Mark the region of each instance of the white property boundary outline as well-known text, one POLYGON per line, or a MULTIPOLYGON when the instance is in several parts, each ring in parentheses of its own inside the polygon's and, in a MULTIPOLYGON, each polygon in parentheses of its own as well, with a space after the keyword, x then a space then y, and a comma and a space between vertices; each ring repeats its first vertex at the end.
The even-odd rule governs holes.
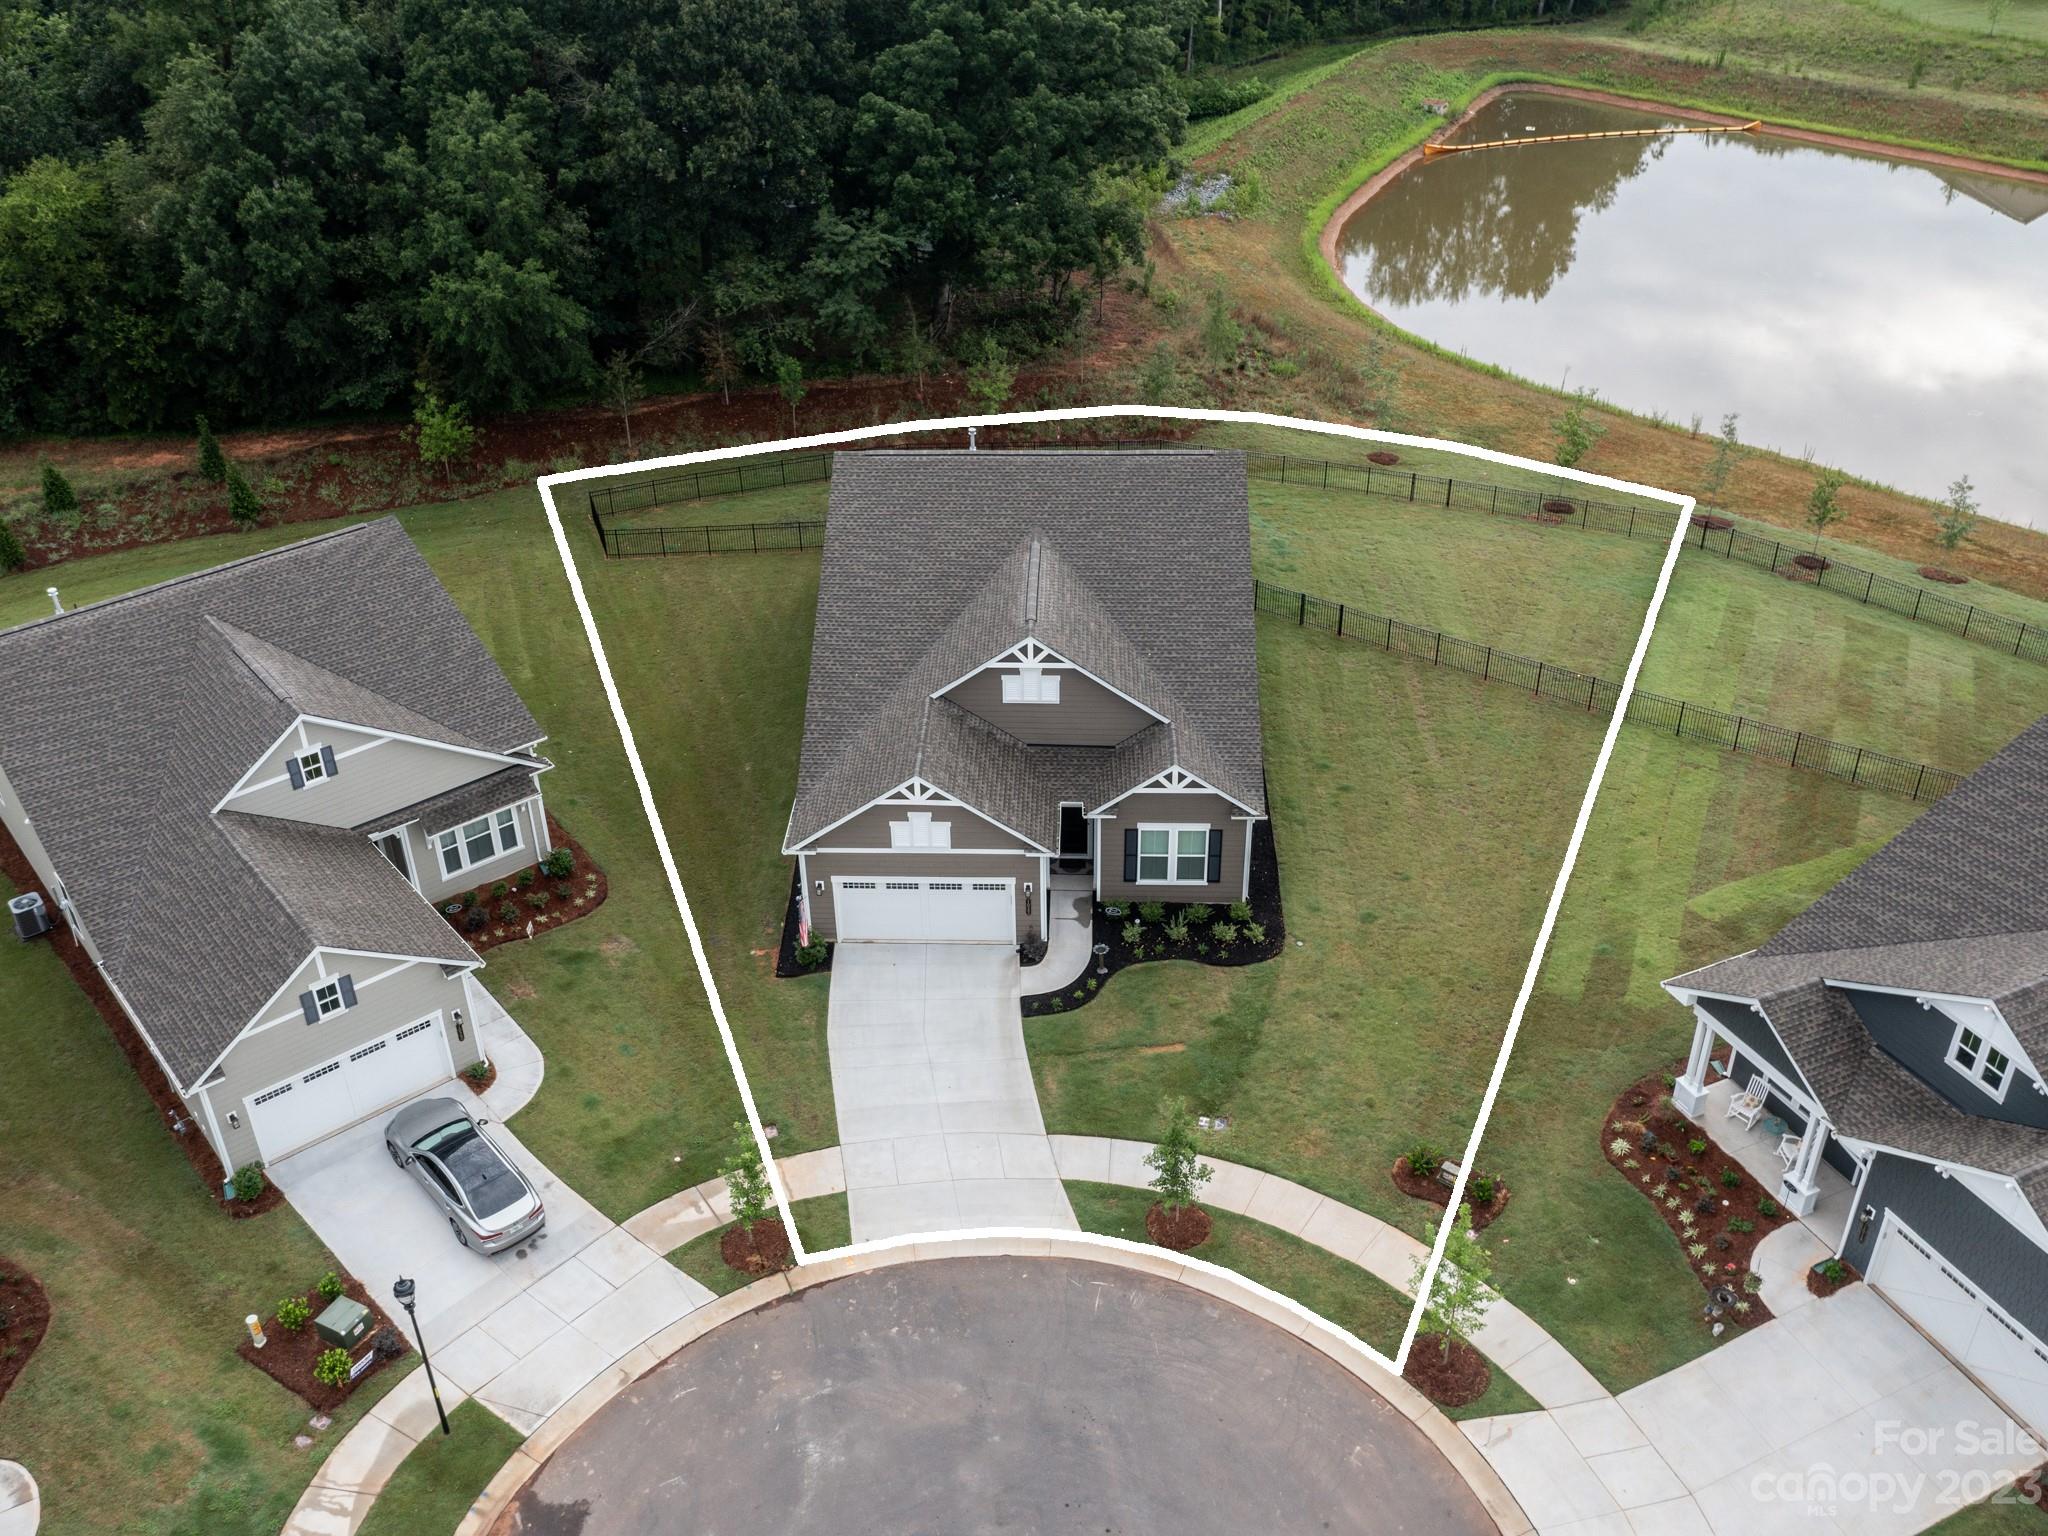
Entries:
MULTIPOLYGON (((1271 427, 1345 439, 1442 451, 1658 501, 1678 510, 1671 537, 1561 862, 1449 1200, 1448 1213, 1458 1210, 1531 996, 1696 503, 1690 496, 1456 442, 1260 412, 1162 406, 1112 405, 925 419, 753 443, 543 475, 535 483, 613 715, 750 1127, 799 1265, 916 1246, 919 1242, 1058 1237, 1128 1253, 1150 1253, 1151 1246, 1102 1235, 1023 1227, 985 1227, 875 1239, 809 1255, 801 1243, 784 1183, 764 1128, 641 756, 552 492, 560 485, 799 449, 973 428, 1141 418, 1271 427)), ((1400 1375, 1413 1345, 1452 1230, 1449 1218, 1440 1221, 1399 1346, 1393 1358, 1302 1304, 1237 1272, 1187 1253, 1175 1257, 1204 1273, 1249 1287, 1271 1303, 1400 1375)))

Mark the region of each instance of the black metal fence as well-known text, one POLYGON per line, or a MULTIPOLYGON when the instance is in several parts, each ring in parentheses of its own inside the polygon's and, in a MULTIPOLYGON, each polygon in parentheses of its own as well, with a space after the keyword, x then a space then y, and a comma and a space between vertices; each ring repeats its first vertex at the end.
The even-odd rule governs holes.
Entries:
MULTIPOLYGON (((1379 646, 1385 650, 1527 690, 1536 698, 1601 716, 1611 715, 1620 694, 1619 683, 1317 596, 1255 580, 1255 610, 1379 646)), ((1737 753, 1824 774, 1862 787, 1905 795, 1917 801, 1933 801, 1955 787, 1964 776, 1948 770, 1639 689, 1630 695, 1626 721, 1737 753)))
POLYGON ((817 549, 822 546, 826 524, 821 520, 799 520, 782 522, 663 527, 597 524, 608 557, 627 557, 817 549))

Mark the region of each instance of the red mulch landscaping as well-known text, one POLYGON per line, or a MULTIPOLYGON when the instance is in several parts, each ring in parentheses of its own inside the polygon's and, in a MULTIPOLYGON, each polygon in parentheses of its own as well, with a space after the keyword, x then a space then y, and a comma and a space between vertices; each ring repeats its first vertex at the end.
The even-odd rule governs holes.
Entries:
POLYGON ((486 1092, 495 1081, 498 1074, 495 1064, 486 1060, 484 1073, 479 1076, 473 1075, 468 1071, 463 1072, 460 1079, 474 1094, 480 1096, 486 1092))
POLYGON ((1206 1241, 1211 1235, 1213 1223, 1209 1213, 1197 1205, 1182 1206, 1178 1212, 1170 1212, 1161 1204, 1155 1202, 1146 1213, 1146 1229, 1148 1238, 1157 1245, 1179 1252, 1189 1251, 1206 1241))
POLYGON ((1732 520, 1707 513, 1695 512, 1691 519, 1691 526, 1710 531, 1727 531, 1734 527, 1732 520))
MULTIPOLYGON (((1392 1181, 1405 1195, 1434 1204, 1441 1209, 1448 1209, 1450 1189, 1432 1176, 1420 1176, 1411 1171, 1404 1155, 1396 1159, 1391 1172, 1392 1181)), ((1495 1178, 1493 1188, 1493 1198, 1483 1204, 1472 1195, 1471 1180, 1467 1181, 1467 1200, 1472 1212, 1471 1231, 1484 1230, 1505 1211, 1511 1193, 1504 1181, 1495 1178)))
POLYGON ((1831 562, 1821 555, 1810 553, 1803 553, 1793 557, 1791 564, 1802 569, 1818 573, 1831 568, 1831 562))
POLYGON ((1760 1203, 1772 1195, 1713 1143, 1702 1128, 1676 1112, 1669 1100, 1665 1071, 1653 1071, 1619 1094, 1602 1127, 1601 1153, 1643 1193, 1682 1246, 1705 1242, 1708 1252, 1697 1260, 1687 1251, 1688 1266, 1709 1295, 1720 1285, 1733 1291, 1733 1301, 1716 1320, 1747 1327, 1769 1320, 1772 1314, 1759 1296, 1743 1288, 1757 1245, 1790 1216, 1773 1200, 1774 1214, 1764 1214, 1760 1203), (1720 1184, 1722 1170, 1733 1169, 1740 1181, 1731 1189, 1720 1184), (1708 1142, 1704 1151, 1694 1155, 1688 1146, 1694 1139, 1708 1142), (1641 1146, 1646 1132, 1656 1139, 1651 1150, 1641 1146), (1737 1221, 1751 1225, 1748 1233, 1734 1229, 1737 1221), (1690 1227, 1681 1218, 1681 1212, 1693 1216, 1690 1227), (1702 1201, 1712 1202, 1705 1212, 1698 1208, 1702 1201))
POLYGON ((1845 1261, 1837 1260, 1841 1271, 1841 1279, 1830 1281, 1818 1272, 1817 1268, 1810 1267, 1806 1275, 1806 1286, 1811 1294, 1819 1298, 1827 1298, 1861 1279, 1860 1272, 1845 1261))
POLYGON ((794 1261, 791 1240, 778 1217, 767 1217, 747 1228, 736 1223, 726 1229, 720 1240, 721 1257, 728 1267, 747 1275, 762 1277, 790 1268, 794 1261))
POLYGON ((1391 466, 1400 462, 1398 453, 1386 450, 1376 450, 1367 454, 1368 460, 1376 465, 1391 466))
POLYGON ((563 926, 596 910, 609 894, 608 877, 583 848, 550 814, 547 822, 552 845, 567 848, 575 855, 575 870, 566 881, 553 881, 535 866, 474 888, 468 895, 474 899, 465 907, 461 896, 439 898, 436 906, 472 949, 482 952, 504 943, 520 941, 563 926), (510 923, 498 921, 498 909, 508 902, 519 910, 510 923), (486 925, 472 929, 468 919, 478 910, 488 915, 486 925), (528 899, 536 892, 547 894, 547 905, 536 910, 528 899), (498 883, 508 886, 507 894, 501 897, 492 894, 498 883))
POLYGON ((32 1357, 47 1331, 51 1310, 46 1292, 32 1273, 0 1257, 0 1402, 32 1357))
MULTIPOLYGON (((221 1195, 226 1173, 161 1067, 86 952, 67 927, 60 925, 40 942, 49 943, 104 1022, 148 1094, 164 1117, 164 1124, 185 1155, 209 1196, 236 1219, 258 1216, 284 1202, 282 1192, 267 1183, 255 1200, 244 1201, 221 1195), (183 1124, 182 1133, 169 1129, 183 1124)), ((55 915, 55 905, 9 831, 0 824, 0 873, 21 892, 41 891, 55 915)))
POLYGON ((1541 502, 1541 512, 1550 518, 1559 519, 1578 515, 1579 509, 1573 502, 1559 499, 1549 499, 1541 502))
POLYGON ((1491 1367, 1479 1350, 1462 1340, 1451 1339, 1448 1350, 1441 1349, 1439 1340, 1423 1335, 1416 1338, 1403 1371, 1403 1377, 1437 1405, 1454 1408, 1471 1403, 1484 1395, 1491 1383, 1491 1367))
POLYGON ((1932 566, 1923 566, 1918 568, 1918 574, 1929 580, 1945 584, 1955 585, 1966 584, 1970 578, 1950 571, 1944 568, 1932 566))
MULTIPOLYGON (((244 1331, 236 1353, 307 1402, 315 1411, 330 1412, 342 1404, 357 1387, 412 1350, 410 1343, 360 1282, 352 1276, 343 1276, 343 1294, 365 1305, 373 1314, 368 1336, 351 1351, 352 1358, 360 1358, 367 1350, 377 1357, 361 1374, 337 1388, 315 1380, 313 1373, 318 1357, 331 1347, 318 1335, 310 1319, 298 1332, 287 1330, 277 1323, 274 1309, 262 1320, 267 1342, 260 1350, 244 1331)), ((315 1319, 331 1303, 314 1287, 303 1293, 315 1319)))

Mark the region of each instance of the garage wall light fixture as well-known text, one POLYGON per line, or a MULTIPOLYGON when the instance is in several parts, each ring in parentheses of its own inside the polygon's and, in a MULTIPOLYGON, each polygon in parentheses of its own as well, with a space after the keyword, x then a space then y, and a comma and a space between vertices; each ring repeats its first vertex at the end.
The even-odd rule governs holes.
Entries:
POLYGON ((460 1043, 465 1041, 464 1017, 461 1008, 454 1008, 451 1013, 452 1020, 455 1030, 456 1040, 460 1043))

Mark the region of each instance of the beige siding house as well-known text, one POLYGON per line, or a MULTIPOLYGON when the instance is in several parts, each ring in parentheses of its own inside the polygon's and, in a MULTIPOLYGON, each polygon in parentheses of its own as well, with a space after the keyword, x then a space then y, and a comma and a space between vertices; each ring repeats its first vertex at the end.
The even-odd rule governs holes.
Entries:
POLYGON ((0 633, 0 661, 42 681, 0 699, 0 819, 39 880, 55 943, 82 945, 227 1169, 276 1159, 444 1082, 481 1055, 470 1013, 468 976, 483 964, 434 903, 537 863, 550 849, 540 785, 542 732, 394 519, 312 539, 0 633), (149 744, 146 773, 87 772, 90 765, 136 762, 137 743, 149 744))
POLYGON ((872 452, 841 456, 834 470, 797 793, 783 850, 797 862, 802 917, 813 936, 833 942, 1032 942, 1043 936, 1046 893, 1054 881, 1086 880, 1097 900, 1226 903, 1249 896, 1254 830, 1266 819, 1244 463, 1237 453, 1176 451, 872 452))

